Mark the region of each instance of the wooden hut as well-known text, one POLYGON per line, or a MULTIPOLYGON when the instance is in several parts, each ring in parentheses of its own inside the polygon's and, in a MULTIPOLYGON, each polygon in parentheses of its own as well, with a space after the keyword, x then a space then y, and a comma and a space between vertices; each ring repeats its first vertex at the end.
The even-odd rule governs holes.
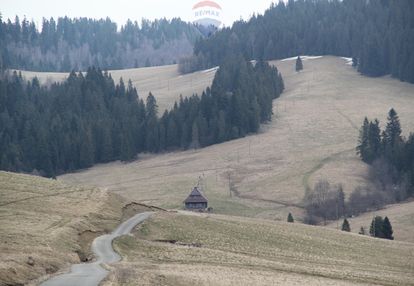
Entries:
POLYGON ((190 194, 184 202, 185 204, 185 208, 191 210, 203 210, 208 208, 208 201, 197 187, 194 187, 190 194))

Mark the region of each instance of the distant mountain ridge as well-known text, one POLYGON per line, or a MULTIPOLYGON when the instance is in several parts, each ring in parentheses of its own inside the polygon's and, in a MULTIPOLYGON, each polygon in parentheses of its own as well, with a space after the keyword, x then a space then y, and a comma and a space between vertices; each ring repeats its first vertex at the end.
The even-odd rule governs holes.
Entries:
POLYGON ((195 41, 204 36, 197 27, 178 18, 170 20, 162 19, 153 21, 143 20, 141 24, 129 20, 119 30, 116 23, 107 18, 98 20, 85 18, 73 18, 63 17, 56 19, 43 19, 41 27, 36 27, 35 22, 29 22, 25 17, 22 21, 16 16, 14 22, 2 19, 0 13, 0 68, 11 68, 37 71, 66 72, 73 70, 85 70, 92 65, 105 69, 120 69, 169 64, 177 62, 181 57, 191 55, 195 41))

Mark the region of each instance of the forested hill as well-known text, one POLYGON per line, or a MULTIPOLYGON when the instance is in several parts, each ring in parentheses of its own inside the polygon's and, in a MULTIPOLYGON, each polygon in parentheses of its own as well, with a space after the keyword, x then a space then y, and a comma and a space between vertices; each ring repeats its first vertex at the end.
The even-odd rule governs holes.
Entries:
POLYGON ((96 163, 118 160, 131 160, 140 152, 161 152, 173 150, 202 147, 244 136, 249 133, 257 132, 261 123, 271 120, 272 110, 272 100, 278 97, 283 90, 283 82, 278 70, 264 62, 258 62, 255 66, 238 57, 233 57, 225 62, 216 73, 211 90, 207 89, 201 96, 194 95, 189 98, 182 98, 175 104, 173 109, 158 116, 158 109, 155 98, 151 93, 144 103, 130 81, 126 86, 122 80, 116 85, 109 74, 95 68, 89 68, 86 74, 72 72, 65 82, 53 84, 49 87, 41 86, 35 77, 31 82, 26 82, 15 72, 11 75, 4 73, 0 78, 0 170, 35 173, 47 176, 53 176, 69 171, 89 167, 96 163))
POLYGON ((41 71, 62 71, 69 72, 74 69, 86 71, 89 66, 98 66, 103 69, 113 69, 132 68, 155 65, 171 64, 178 61, 179 57, 192 55, 194 42, 202 35, 195 26, 177 19, 169 20, 164 19, 152 21, 143 20, 141 24, 129 21, 119 29, 116 23, 112 22, 109 18, 97 20, 84 18, 71 19, 67 17, 56 19, 44 19, 41 27, 36 27, 35 23, 16 17, 13 21, 1 19, 0 13, 0 68, 8 68, 41 71))
POLYGON ((414 0, 372 0, 366 1, 358 0, 330 1, 324 0, 314 1, 299 0, 295 1, 291 0, 286 4, 281 0, 278 5, 270 7, 263 15, 253 17, 249 22, 236 22, 232 28, 224 29, 207 39, 201 40, 196 43, 193 58, 183 62, 182 71, 187 71, 219 65, 229 54, 240 52, 248 59, 280 59, 304 54, 319 55, 332 55, 354 57, 359 60, 358 71, 370 76, 380 76, 389 74, 402 80, 414 83, 414 0))

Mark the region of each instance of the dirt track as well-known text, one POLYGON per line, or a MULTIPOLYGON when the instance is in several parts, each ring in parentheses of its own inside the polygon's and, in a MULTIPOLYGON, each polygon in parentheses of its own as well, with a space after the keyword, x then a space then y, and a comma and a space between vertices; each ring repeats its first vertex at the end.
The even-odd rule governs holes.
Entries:
POLYGON ((136 225, 141 223, 148 218, 152 214, 147 212, 138 214, 119 225, 111 234, 106 234, 98 237, 93 241, 92 248, 94 254, 98 259, 92 263, 77 264, 72 266, 70 273, 65 274, 54 277, 41 284, 41 286, 71 286, 75 285, 80 286, 96 286, 106 277, 109 272, 100 265, 103 264, 109 264, 121 260, 121 257, 114 250, 112 246, 112 241, 116 238, 123 235, 129 234, 136 225))

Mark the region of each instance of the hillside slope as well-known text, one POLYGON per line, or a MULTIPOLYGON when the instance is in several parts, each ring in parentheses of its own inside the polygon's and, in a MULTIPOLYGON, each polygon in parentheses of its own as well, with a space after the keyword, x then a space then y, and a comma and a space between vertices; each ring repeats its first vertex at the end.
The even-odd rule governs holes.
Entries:
POLYGON ((210 215, 178 214, 164 213, 154 216, 138 228, 135 236, 125 236, 115 241, 115 246, 124 258, 116 267, 104 285, 136 285, 138 280, 141 285, 414 285, 414 251, 413 244, 381 240, 319 227, 315 227, 299 224, 277 223, 269 221, 210 215))
POLYGON ((0 285, 22 285, 31 280, 54 273, 82 260, 91 260, 90 244, 95 237, 114 228, 120 221, 122 214, 122 202, 114 195, 98 189, 71 187, 56 181, 38 177, 4 172, 0 172, 0 285))
MULTIPOLYGON (((212 83, 216 69, 212 69, 184 75, 179 74, 177 65, 169 65, 165 66, 133 69, 115 70, 109 71, 116 83, 121 77, 126 83, 129 79, 137 89, 140 97, 145 99, 151 91, 156 97, 160 114, 166 109, 170 109, 174 104, 174 102, 179 100, 180 94, 184 97, 189 97, 195 93, 200 94, 212 83)), ((68 73, 33 72, 27 71, 21 71, 23 75, 27 80, 37 76, 42 84, 50 84, 56 81, 62 81, 67 78, 68 73)))
POLYGON ((346 193, 350 193, 355 187, 369 184, 368 177, 368 168, 355 154, 359 129, 364 117, 379 118, 383 124, 388 111, 392 106, 398 111, 404 132, 414 130, 414 85, 403 83, 388 77, 380 78, 369 78, 360 75, 341 58, 330 57, 304 59, 304 70, 298 74, 294 70, 294 61, 286 60, 273 62, 282 73, 285 83, 286 89, 282 96, 274 102, 274 116, 272 122, 264 126, 260 134, 209 147, 204 149, 158 155, 141 156, 140 160, 126 164, 122 163, 113 163, 97 166, 83 172, 61 176, 59 179, 67 182, 106 187, 126 197, 156 205, 181 209, 183 200, 201 176, 205 192, 215 212, 285 220, 288 212, 293 212, 295 217, 300 217, 302 213, 301 204, 306 186, 312 186, 319 178, 327 178, 332 184, 343 183, 346 193), (232 186, 233 194, 229 195, 229 181, 232 186))

